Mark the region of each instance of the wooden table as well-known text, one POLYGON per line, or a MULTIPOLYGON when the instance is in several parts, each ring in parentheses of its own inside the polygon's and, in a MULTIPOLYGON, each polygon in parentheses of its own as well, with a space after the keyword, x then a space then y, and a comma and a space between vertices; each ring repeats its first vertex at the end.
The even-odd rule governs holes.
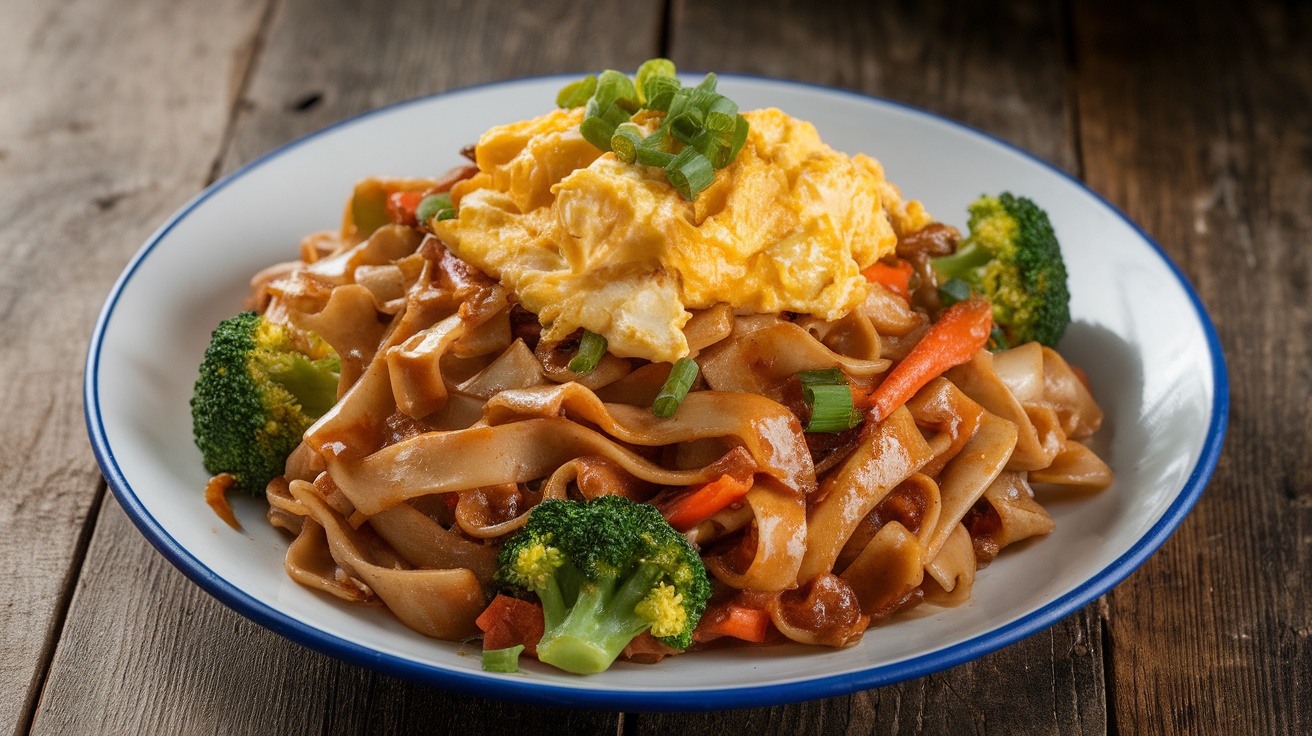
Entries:
POLYGON ((6 0, 0 32, 0 401, 0 559, 9 582, 0 591, 0 719, 22 733, 562 732, 707 734, 744 732, 1115 733, 1312 733, 1312 421, 1309 283, 1312 273, 1312 5, 1269 2, 1207 6, 1187 12, 1141 2, 998 2, 977 11, 929 1, 907 9, 853 3, 538 2, 286 0, 6 0), (1007 139, 1086 181, 1154 235, 1190 279, 1215 319, 1229 363, 1233 398, 1229 437, 1215 477, 1195 510, 1155 557, 1113 592, 1045 632, 967 665, 899 685, 828 700, 738 712, 664 715, 553 710, 481 700, 392 679, 306 650, 237 616, 190 583, 147 544, 105 488, 87 443, 80 403, 83 359, 94 319, 116 275, 151 231, 206 184, 245 161, 345 116, 435 91, 512 77, 635 65, 661 54, 690 69, 747 72, 849 88, 933 110, 1007 139))

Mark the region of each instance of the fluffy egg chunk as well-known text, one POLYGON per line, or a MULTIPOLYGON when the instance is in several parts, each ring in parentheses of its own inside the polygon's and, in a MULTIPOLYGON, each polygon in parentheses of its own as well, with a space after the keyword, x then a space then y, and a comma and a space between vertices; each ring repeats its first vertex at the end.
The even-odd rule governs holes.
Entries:
MULTIPOLYGON (((876 160, 864 155, 850 157, 823 144, 814 126, 773 109, 744 113, 751 130, 741 153, 692 203, 683 199, 667 181, 661 169, 623 163, 587 143, 578 132, 582 110, 556 110, 539 118, 490 129, 475 147, 479 174, 452 189, 459 217, 436 223, 436 233, 455 254, 508 286, 547 329, 543 339, 560 340, 581 327, 605 336, 614 355, 670 362, 689 354, 683 328, 693 311, 726 302, 739 314, 797 312, 835 321, 863 302, 867 286, 860 272, 895 249, 898 236, 921 228, 931 220, 919 202, 904 200, 876 160)), ((640 113, 635 121, 651 130, 659 123, 659 113, 640 113)))

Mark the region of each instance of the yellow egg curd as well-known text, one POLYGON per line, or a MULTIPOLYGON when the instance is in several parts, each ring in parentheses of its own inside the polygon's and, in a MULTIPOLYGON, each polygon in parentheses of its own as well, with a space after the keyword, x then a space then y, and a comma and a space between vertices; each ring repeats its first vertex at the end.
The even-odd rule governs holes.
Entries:
MULTIPOLYGON (((823 144, 814 126, 773 109, 744 113, 751 131, 735 163, 717 172, 715 182, 689 203, 666 181, 662 169, 624 163, 586 142, 578 132, 583 111, 557 110, 537 118, 488 130, 475 147, 479 174, 452 189, 459 217, 436 223, 436 235, 461 258, 508 286, 545 327, 544 340, 560 340, 581 327, 606 337, 610 353, 671 363, 689 352, 682 329, 694 311, 725 302, 741 314, 795 312, 836 320, 864 301, 867 285, 860 272, 895 249, 898 235, 918 230, 931 220, 918 201, 904 200, 876 160, 862 154, 851 158, 823 144)), ((634 121, 651 129, 659 122, 659 113, 643 112, 634 121)))

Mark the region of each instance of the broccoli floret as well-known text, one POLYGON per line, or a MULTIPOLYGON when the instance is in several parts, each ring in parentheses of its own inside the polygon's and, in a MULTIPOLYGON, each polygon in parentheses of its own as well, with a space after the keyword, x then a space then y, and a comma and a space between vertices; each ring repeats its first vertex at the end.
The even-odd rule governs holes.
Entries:
POLYGON ((245 312, 219 323, 203 358, 191 403, 194 439, 202 454, 206 470, 214 474, 229 473, 235 477, 235 486, 252 495, 262 495, 269 481, 284 473, 285 462, 311 424, 336 403, 340 364, 337 354, 318 337, 265 319, 255 312, 245 312))
POLYGON ((1002 329, 1010 345, 1036 341, 1054 348, 1070 322, 1067 274, 1057 239, 1046 213, 1031 200, 1004 193, 997 197, 982 196, 969 207, 969 233, 955 254, 934 259, 932 263, 941 284, 953 278, 960 279, 992 303, 994 323, 1002 329))
POLYGON ((590 674, 606 670, 633 638, 649 629, 658 640, 678 650, 687 648, 710 593, 710 583, 700 557, 684 536, 670 526, 655 507, 614 496, 603 496, 591 501, 546 500, 533 509, 525 526, 506 542, 498 557, 498 581, 512 592, 530 591, 538 596, 544 611, 544 633, 537 649, 539 659, 571 673, 590 674))

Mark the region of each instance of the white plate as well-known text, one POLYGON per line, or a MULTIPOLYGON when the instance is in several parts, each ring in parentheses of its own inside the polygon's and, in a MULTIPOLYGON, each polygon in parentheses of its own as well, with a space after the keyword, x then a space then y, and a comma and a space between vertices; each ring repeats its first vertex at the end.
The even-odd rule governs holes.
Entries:
POLYGON ((216 322, 239 311, 250 275, 266 265, 293 257, 302 234, 335 227, 353 182, 368 175, 430 176, 460 162, 458 151, 490 126, 538 115, 550 108, 565 77, 506 82, 415 100, 348 120, 267 155, 213 185, 176 214, 147 242, 121 276, 105 304, 90 347, 84 388, 88 427, 100 465, 119 501, 150 541, 189 577, 227 605, 292 640, 357 664, 466 693, 546 704, 634 710, 679 710, 737 708, 832 696, 913 678, 964 662, 1042 630, 1113 587, 1161 545, 1198 498, 1218 459, 1228 407, 1225 367, 1213 328, 1194 292, 1157 246, 1121 214, 1078 182, 1013 147, 952 121, 886 101, 795 83, 726 75, 720 88, 747 109, 772 106, 814 122, 828 144, 847 153, 867 152, 884 162, 889 178, 943 221, 964 227, 965 206, 980 194, 1007 190, 1031 197, 1048 210, 1062 243, 1071 276, 1073 323, 1061 351, 1085 370, 1108 417, 1095 444, 1116 472, 1116 484, 1101 494, 1045 500, 1058 525, 1050 536, 1007 551, 979 574, 970 603, 956 609, 922 609, 868 632, 859 645, 842 650, 795 646, 693 653, 648 666, 620 663, 604 674, 585 678, 562 674, 529 660, 521 674, 482 673, 478 647, 430 640, 405 628, 384 611, 348 605, 294 584, 282 570, 287 539, 263 520, 263 502, 235 498, 242 533, 225 527, 202 500, 207 475, 192 441, 188 400, 203 351, 216 322))

